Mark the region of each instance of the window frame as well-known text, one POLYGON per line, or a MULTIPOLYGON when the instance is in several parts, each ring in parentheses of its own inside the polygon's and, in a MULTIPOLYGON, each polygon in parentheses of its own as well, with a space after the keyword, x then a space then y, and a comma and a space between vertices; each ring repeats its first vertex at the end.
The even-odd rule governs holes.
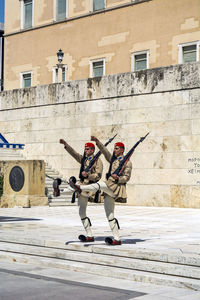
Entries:
POLYGON ((194 42, 190 42, 179 44, 178 47, 178 63, 180 64, 191 63, 193 62, 184 62, 183 59, 183 49, 184 47, 196 45, 196 61, 194 62, 198 62, 200 60, 199 57, 200 41, 192 41, 194 42))
POLYGON ((34 0, 30 0, 32 1, 32 20, 31 20, 32 22, 31 27, 25 27, 25 0, 21 0, 20 3, 21 1, 21 29, 30 29, 34 27, 34 0))
MULTIPOLYGON (((52 72, 53 78, 52 76, 53 83, 59 83, 59 73, 57 79, 56 78, 56 70, 60 71, 58 70, 60 69, 56 66, 54 66, 52 70, 53 74, 52 72)), ((62 80, 61 82, 66 82, 67 80, 67 72, 68 68, 67 65, 63 65, 61 69, 62 69, 62 72, 64 67, 65 71, 65 79, 64 81, 62 80)))
POLYGON ((100 59, 96 59, 90 60, 90 78, 95 78, 105 76, 105 65, 106 59, 104 58, 98 58, 100 59), (103 75, 101 76, 94 76, 93 67, 93 63, 98 62, 100 61, 103 61, 103 75))
POLYGON ((59 22, 59 21, 63 21, 63 20, 67 19, 68 15, 68 0, 64 0, 66 1, 66 10, 65 19, 58 19, 57 6, 58 0, 54 0, 54 21, 59 22))
POLYGON ((62 82, 66 82, 67 80, 67 66, 65 65, 63 65, 62 70, 62 82), (65 69, 65 73, 64 75, 65 77, 63 81, 63 78, 63 69, 65 69))
POLYGON ((52 68, 52 82, 54 83, 58 83, 58 75, 56 79, 56 69, 58 72, 58 66, 57 68, 56 66, 52 68))
POLYGON ((136 67, 135 61, 135 57, 138 55, 146 54, 146 68, 144 69, 140 69, 143 70, 149 69, 149 54, 150 56, 149 52, 151 51, 147 50, 145 50, 141 51, 133 52, 131 55, 131 72, 141 71, 139 70, 135 70, 135 65, 136 67))
POLYGON ((25 87, 24 84, 24 77, 22 76, 29 74, 31 74, 31 83, 30 88, 31 86, 32 88, 33 76, 33 71, 28 71, 24 72, 21 72, 20 75, 20 88, 29 88, 29 87, 25 87))
POLYGON ((95 12, 102 11, 106 9, 106 3, 107 5, 106 0, 102 0, 104 1, 104 8, 103 9, 95 10, 94 9, 94 1, 96 0, 91 0, 90 4, 90 8, 91 12, 95 12))

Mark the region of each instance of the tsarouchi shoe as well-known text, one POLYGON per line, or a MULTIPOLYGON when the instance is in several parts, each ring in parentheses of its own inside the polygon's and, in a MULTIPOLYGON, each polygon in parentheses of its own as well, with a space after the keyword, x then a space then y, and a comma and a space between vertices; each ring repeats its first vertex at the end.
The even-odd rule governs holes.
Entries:
POLYGON ((82 242, 94 242, 94 237, 91 237, 87 236, 87 237, 84 235, 79 235, 79 240, 82 242))
POLYGON ((105 240, 105 243, 108 245, 114 245, 112 246, 117 245, 121 245, 121 241, 120 240, 116 240, 109 237, 108 236, 105 240))
POLYGON ((82 191, 79 185, 76 184, 76 179, 73 175, 71 178, 70 176, 69 183, 70 187, 74 189, 79 195, 82 191))

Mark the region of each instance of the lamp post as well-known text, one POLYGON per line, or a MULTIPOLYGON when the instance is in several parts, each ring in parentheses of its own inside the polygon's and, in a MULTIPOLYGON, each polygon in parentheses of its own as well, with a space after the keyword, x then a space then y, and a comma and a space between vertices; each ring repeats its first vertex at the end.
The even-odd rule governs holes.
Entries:
POLYGON ((57 65, 58 68, 62 68, 63 66, 62 60, 63 61, 64 54, 60 48, 59 51, 57 53, 58 62, 57 65))

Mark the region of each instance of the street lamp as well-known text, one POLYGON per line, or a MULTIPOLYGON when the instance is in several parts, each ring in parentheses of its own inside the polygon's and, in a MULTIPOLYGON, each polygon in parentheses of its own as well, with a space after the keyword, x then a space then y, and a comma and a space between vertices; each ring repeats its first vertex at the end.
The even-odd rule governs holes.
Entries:
POLYGON ((61 49, 57 52, 58 63, 59 62, 58 64, 57 62, 57 67, 60 68, 64 67, 63 66, 62 60, 63 61, 64 54, 61 49))

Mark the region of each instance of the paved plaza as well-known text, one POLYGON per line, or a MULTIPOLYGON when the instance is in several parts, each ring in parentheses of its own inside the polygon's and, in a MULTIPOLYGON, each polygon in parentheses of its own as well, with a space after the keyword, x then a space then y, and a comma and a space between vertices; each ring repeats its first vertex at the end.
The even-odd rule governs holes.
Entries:
MULTIPOLYGON (((200 254, 200 209, 194 209, 169 208, 151 207, 137 207, 121 205, 116 205, 115 214, 119 221, 122 244, 119 248, 123 251, 123 249, 137 248, 176 251, 177 253, 200 254)), ((58 244, 73 243, 77 243, 79 234, 85 234, 78 213, 78 207, 75 205, 64 207, 43 207, 21 208, 17 207, 13 208, 4 208, 0 209, 0 231, 1 235, 19 239, 22 237, 25 239, 42 239, 46 241, 53 241, 58 244)), ((96 238, 95 244, 104 244, 104 237, 112 235, 104 212, 104 208, 102 204, 92 205, 90 203, 87 209, 87 213, 91 220, 93 233, 96 238)))
MULTIPOLYGON (((200 254, 200 209, 194 209, 169 208, 155 207, 137 207, 122 205, 116 205, 115 214, 119 221, 121 229, 120 230, 122 245, 113 247, 105 245, 104 238, 111 235, 110 229, 105 216, 104 208, 102 204, 89 204, 87 211, 92 223, 92 228, 95 238, 95 242, 90 244, 84 245, 78 241, 78 234, 84 234, 81 222, 78 215, 78 209, 77 205, 71 205, 64 207, 43 207, 21 208, 20 207, 0 209, 0 241, 15 242, 29 244, 48 245, 55 248, 62 248, 77 249, 84 246, 86 250, 91 249, 100 248, 106 251, 115 251, 123 257, 124 253, 141 251, 144 253, 157 253, 157 255, 176 257, 183 259, 195 260, 195 263, 199 264, 200 254)), ((94 275, 44 267, 39 270, 39 275, 60 279, 68 279, 87 284, 91 284, 113 288, 120 288, 146 294, 137 297, 138 300, 174 300, 172 299, 195 300, 200 299, 200 291, 196 291, 187 287, 183 288, 172 287, 160 284, 144 282, 134 282, 129 280, 114 278, 109 278, 105 276, 94 275)), ((37 268, 32 267, 18 263, 14 263, 2 256, 0 256, 1 268, 23 272, 31 274, 38 274, 37 268)))

